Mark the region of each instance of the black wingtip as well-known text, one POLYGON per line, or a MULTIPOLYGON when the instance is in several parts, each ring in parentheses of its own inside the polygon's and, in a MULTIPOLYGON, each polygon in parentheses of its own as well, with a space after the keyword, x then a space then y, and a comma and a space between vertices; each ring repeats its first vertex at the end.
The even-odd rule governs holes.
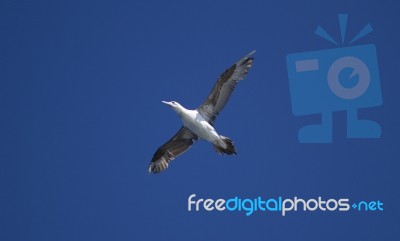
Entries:
POLYGON ((148 171, 150 173, 157 174, 163 171, 168 168, 169 164, 164 160, 161 160, 157 162, 151 162, 149 166, 148 171))
POLYGON ((235 155, 237 154, 236 149, 232 140, 227 137, 223 136, 221 136, 221 138, 224 142, 226 144, 226 148, 221 147, 219 146, 213 145, 215 150, 218 154, 225 155, 223 154, 231 155, 235 155))
POLYGON ((240 60, 239 63, 240 66, 252 64, 254 59, 254 56, 251 56, 257 51, 255 50, 252 51, 240 60))
POLYGON ((253 54, 257 51, 255 50, 252 51, 243 58, 244 59, 254 59, 254 58, 253 54))
POLYGON ((251 51, 247 56, 249 56, 249 57, 255 53, 257 51, 255 50, 251 51))

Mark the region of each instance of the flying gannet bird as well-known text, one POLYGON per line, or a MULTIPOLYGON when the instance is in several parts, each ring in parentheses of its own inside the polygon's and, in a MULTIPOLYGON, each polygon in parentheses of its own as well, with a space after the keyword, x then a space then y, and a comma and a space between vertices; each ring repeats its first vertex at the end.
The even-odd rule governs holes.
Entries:
POLYGON ((253 55, 255 51, 254 50, 229 68, 220 76, 208 97, 197 109, 193 110, 186 109, 176 101, 163 101, 161 102, 171 107, 179 116, 183 125, 176 134, 156 151, 149 166, 148 171, 154 173, 158 173, 164 171, 172 160, 186 151, 199 137, 211 143, 217 153, 231 155, 237 154, 235 148, 233 141, 227 137, 218 134, 213 126, 216 118, 227 102, 236 85, 240 80, 244 79, 253 63, 253 55))

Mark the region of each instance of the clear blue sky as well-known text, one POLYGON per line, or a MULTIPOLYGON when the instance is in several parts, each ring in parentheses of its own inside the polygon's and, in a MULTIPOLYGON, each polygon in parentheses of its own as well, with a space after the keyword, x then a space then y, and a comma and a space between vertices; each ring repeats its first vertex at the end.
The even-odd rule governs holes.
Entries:
POLYGON ((1 1, 0 10, 0 241, 143 240, 398 240, 400 211, 399 178, 399 105, 400 6, 397 1, 229 1, 1 1), (354 44, 376 44, 383 99, 383 106, 361 111, 361 117, 378 121, 382 127, 382 139, 346 140, 346 112, 334 113, 334 144, 298 144, 297 132, 300 127, 318 121, 318 116, 296 117, 292 114, 285 57, 288 53, 334 48, 332 44, 313 34, 317 25, 321 25, 336 39, 340 38, 337 16, 340 12, 349 14, 348 36, 353 36, 368 22, 375 30, 354 44), (147 167, 155 150, 175 133, 181 125, 178 117, 160 100, 176 100, 189 108, 196 108, 206 97, 218 76, 229 66, 253 49, 257 49, 254 65, 248 77, 238 85, 229 102, 216 123, 217 131, 235 140, 238 156, 218 156, 209 143, 200 140, 187 153, 173 161, 165 173, 154 175, 147 173, 147 167), (193 193, 205 198, 300 196, 305 198, 322 197, 383 200, 386 211, 373 213, 310 213, 298 212, 283 218, 278 214, 256 213, 249 217, 240 212, 187 212, 187 197, 193 193))

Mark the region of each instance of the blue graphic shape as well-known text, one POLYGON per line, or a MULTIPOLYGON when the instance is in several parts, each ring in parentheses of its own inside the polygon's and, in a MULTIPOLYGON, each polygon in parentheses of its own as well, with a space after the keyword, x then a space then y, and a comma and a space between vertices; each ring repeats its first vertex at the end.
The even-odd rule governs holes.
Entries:
POLYGON ((321 114, 321 124, 303 127, 299 132, 299 142, 304 143, 328 143, 332 142, 332 112, 344 110, 348 112, 347 123, 348 121, 347 134, 347 138, 379 138, 381 134, 381 129, 378 123, 368 120, 358 120, 357 109, 379 106, 382 104, 382 100, 379 74, 377 61, 376 48, 373 44, 338 48, 292 54, 288 54, 286 58, 293 115, 298 116, 316 114, 321 114), (350 86, 341 84, 349 81, 353 81, 356 77, 356 83, 350 86), (348 72, 350 67, 350 75, 340 74, 344 71, 348 72))
MULTIPOLYGON (((292 54, 287 55, 286 59, 288 71, 293 115, 299 115, 321 114, 321 124, 305 126, 299 130, 298 138, 300 143, 332 143, 332 111, 347 110, 347 138, 381 138, 381 128, 379 124, 370 120, 359 120, 357 112, 358 108, 366 108, 382 105, 382 99, 377 61, 375 45, 368 45, 354 46, 292 54)), ((341 37, 341 46, 345 45, 348 18, 348 14, 339 14, 338 18, 341 37)), ((339 46, 336 40, 320 26, 316 27, 315 34, 332 43, 339 46)), ((372 25, 368 24, 349 42, 349 45, 373 31, 372 25)))
POLYGON ((315 34, 329 41, 337 46, 338 46, 338 43, 324 30, 321 26, 317 26, 316 31, 315 29, 315 34))
POLYGON ((361 38, 372 32, 373 30, 372 26, 369 24, 368 24, 352 39, 349 43, 349 45, 361 38))
POLYGON ((359 120, 357 114, 357 110, 355 109, 353 110, 348 110, 347 113, 347 137, 350 138, 380 138, 381 134, 381 129, 380 125, 376 122, 369 120, 359 120))
POLYGON ((331 143, 332 141, 332 112, 328 112, 324 113, 321 113, 321 124, 309 125, 302 127, 299 131, 298 135, 298 139, 300 143, 331 143))
MULTIPOLYGON (((323 50, 291 54, 288 54, 286 59, 288 72, 293 114, 297 116, 315 114, 319 113, 346 110, 360 108, 374 107, 382 104, 379 73, 378 68, 375 45, 374 44, 364 45, 323 50), (328 83, 329 71, 335 72, 330 78, 335 81, 336 72, 340 73, 342 69, 353 62, 336 65, 338 59, 349 58, 359 61, 353 64, 354 68, 353 73, 359 76, 367 73, 357 73, 359 63, 363 63, 363 67, 368 67, 369 82, 367 87, 362 86, 362 94, 360 94, 358 89, 354 89, 358 84, 352 88, 341 87, 349 92, 342 93, 334 87, 330 87, 328 83)), ((338 85, 341 83, 337 80, 338 85)))
POLYGON ((341 35, 342 45, 344 45, 346 32, 348 16, 348 14, 339 14, 338 16, 339 20, 340 30, 341 35))

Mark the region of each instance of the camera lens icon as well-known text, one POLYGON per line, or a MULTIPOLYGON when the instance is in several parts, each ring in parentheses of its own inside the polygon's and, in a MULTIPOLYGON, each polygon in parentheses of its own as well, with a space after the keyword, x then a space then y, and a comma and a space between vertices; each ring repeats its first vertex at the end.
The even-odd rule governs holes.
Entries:
POLYGON ((350 56, 346 56, 338 59, 335 61, 333 63, 330 67, 327 74, 327 79, 328 85, 330 89, 334 94, 340 98, 349 100, 351 99, 355 99, 363 95, 367 90, 369 86, 370 82, 370 72, 367 66, 363 61, 358 58, 350 56), (343 86, 340 81, 340 73, 346 68, 350 68, 353 70, 347 81, 348 81, 355 76, 358 75, 358 81, 356 85, 350 88, 343 86))
POLYGON ((381 138, 381 128, 378 122, 358 118, 358 109, 376 107, 382 105, 382 97, 375 44, 351 45, 374 30, 370 24, 365 25, 349 42, 345 47, 348 14, 338 14, 341 39, 341 43, 336 40, 320 26, 316 27, 315 34, 336 45, 335 48, 288 54, 286 58, 292 107, 292 111, 295 116, 318 114, 322 115, 320 123, 306 125, 299 129, 298 136, 299 143, 331 143, 333 138, 332 113, 336 111, 347 111, 347 138, 381 138))

